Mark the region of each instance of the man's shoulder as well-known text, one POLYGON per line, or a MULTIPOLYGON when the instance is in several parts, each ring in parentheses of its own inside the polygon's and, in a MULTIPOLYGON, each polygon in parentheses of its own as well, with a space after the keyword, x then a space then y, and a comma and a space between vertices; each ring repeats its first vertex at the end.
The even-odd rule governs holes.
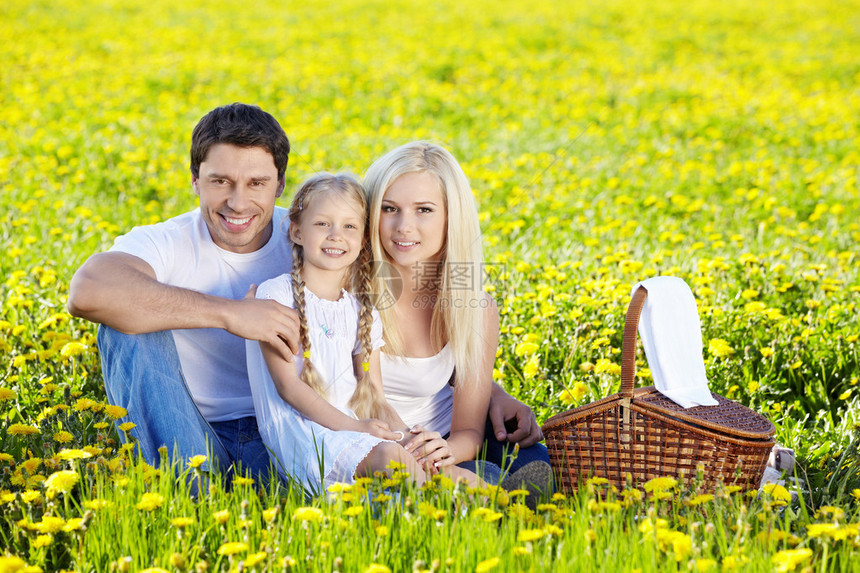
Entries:
POLYGON ((202 222, 199 207, 195 209, 159 222, 143 225, 138 225, 132 228, 127 234, 170 234, 188 232, 189 229, 193 229, 202 222))

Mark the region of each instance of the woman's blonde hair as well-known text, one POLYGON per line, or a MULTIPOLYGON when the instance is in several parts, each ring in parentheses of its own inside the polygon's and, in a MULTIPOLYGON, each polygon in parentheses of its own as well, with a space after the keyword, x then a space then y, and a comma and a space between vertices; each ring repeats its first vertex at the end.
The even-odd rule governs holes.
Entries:
MULTIPOLYGON (((364 182, 368 195, 370 240, 375 260, 391 262, 390 258, 383 248, 379 236, 380 213, 383 199, 390 186, 401 176, 411 173, 428 173, 438 181, 447 215, 447 228, 440 261, 438 286, 431 320, 431 340, 437 352, 448 342, 453 353, 456 371, 455 383, 477 382, 481 357, 484 353, 483 345, 485 295, 483 291, 483 259, 481 235, 477 209, 470 185, 460 165, 449 151, 437 144, 425 141, 416 141, 401 146, 387 153, 373 163, 365 175, 364 182)), ((387 354, 403 356, 403 342, 392 304, 387 306, 380 305, 387 354)), ((385 276, 374 277, 373 288, 377 296, 391 290, 385 276)))
MULTIPOLYGON (((358 335, 361 347, 361 364, 368 365, 373 350, 371 336, 373 321, 373 307, 370 295, 371 283, 369 274, 371 254, 368 238, 368 227, 366 223, 367 203, 365 190, 355 176, 345 173, 334 174, 321 172, 310 177, 301 184, 293 199, 289 212, 290 225, 299 225, 303 212, 318 195, 334 193, 355 201, 360 207, 365 225, 361 252, 348 271, 343 287, 355 295, 360 304, 358 335)), ((304 263, 303 248, 291 240, 293 261, 291 276, 295 309, 298 313, 300 326, 300 338, 304 359, 300 379, 323 397, 327 398, 326 384, 311 360, 312 352, 306 315, 304 280, 302 272, 304 263)), ((356 375, 357 381, 356 388, 348 404, 359 418, 379 418, 387 421, 391 418, 392 410, 363 367, 356 375)))

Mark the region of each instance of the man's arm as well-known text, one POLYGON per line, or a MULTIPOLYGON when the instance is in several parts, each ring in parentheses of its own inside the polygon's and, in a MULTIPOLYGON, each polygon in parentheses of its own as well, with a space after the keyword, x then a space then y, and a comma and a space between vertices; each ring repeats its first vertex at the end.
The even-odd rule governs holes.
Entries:
POLYGON ((489 417, 498 440, 516 443, 523 447, 528 447, 543 439, 543 435, 534 415, 530 408, 504 391, 495 381, 492 385, 489 412, 489 417), (513 431, 509 433, 506 426, 512 426, 513 431))
POLYGON ((242 300, 227 299, 159 283, 151 266, 136 256, 119 252, 106 252, 93 255, 78 270, 71 280, 67 305, 70 314, 109 326, 124 333, 135 334, 177 329, 202 328, 220 328, 240 337, 269 343, 281 352, 289 362, 298 351, 298 319, 294 310, 271 300, 254 299, 255 285, 242 300))

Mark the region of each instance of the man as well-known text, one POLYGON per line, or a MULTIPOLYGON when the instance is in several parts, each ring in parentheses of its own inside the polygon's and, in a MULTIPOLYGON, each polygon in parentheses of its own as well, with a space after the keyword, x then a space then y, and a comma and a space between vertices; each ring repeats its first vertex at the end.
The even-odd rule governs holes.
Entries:
MULTIPOLYGON (((299 350, 298 319, 295 311, 271 300, 254 299, 256 285, 291 269, 291 250, 287 240, 288 212, 274 203, 283 194, 290 144, 278 121, 258 107, 237 103, 214 109, 201 119, 191 135, 191 184, 200 201, 200 208, 155 225, 138 227, 117 239, 110 251, 91 256, 71 279, 68 306, 70 314, 100 323, 98 343, 109 402, 125 407, 136 426, 131 432, 147 462, 158 463, 160 446, 183 458, 211 453, 217 466, 225 470, 235 464, 260 476, 268 475, 268 455, 257 428, 246 368, 244 339, 270 342, 290 361, 299 350)), ((530 410, 495 386, 490 417, 499 439, 530 445, 540 439, 540 431, 530 410), (515 421, 516 430, 508 435, 504 420, 515 421)))

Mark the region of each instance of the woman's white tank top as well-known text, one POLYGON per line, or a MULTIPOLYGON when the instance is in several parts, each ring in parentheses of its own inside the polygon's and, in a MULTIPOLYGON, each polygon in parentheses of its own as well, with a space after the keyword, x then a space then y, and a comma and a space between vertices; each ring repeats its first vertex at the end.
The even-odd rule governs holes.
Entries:
POLYGON ((431 431, 436 431, 444 436, 450 432, 453 407, 453 389, 450 383, 454 373, 454 361, 452 353, 447 343, 440 352, 433 356, 421 358, 390 356, 384 352, 381 353, 381 368, 385 397, 407 425, 412 426, 417 424, 431 431))

